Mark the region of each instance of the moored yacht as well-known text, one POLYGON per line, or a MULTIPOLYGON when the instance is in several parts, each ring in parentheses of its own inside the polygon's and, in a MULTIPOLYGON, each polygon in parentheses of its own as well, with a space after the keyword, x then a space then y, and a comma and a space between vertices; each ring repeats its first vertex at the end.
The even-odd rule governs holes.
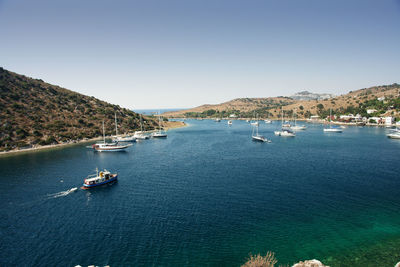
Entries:
MULTIPOLYGON (((287 127, 284 126, 288 123, 284 124, 284 116, 283 107, 282 109, 282 114, 281 118, 282 122, 281 121, 282 126, 281 130, 274 131, 274 133, 276 136, 289 137, 294 137, 296 136, 295 132, 293 132, 289 127, 285 126, 287 127)), ((290 127, 290 124, 289 125, 290 127)))
POLYGON ((161 121, 161 116, 159 113, 159 129, 158 131, 153 133, 152 136, 154 138, 167 138, 167 135, 165 131, 163 131, 161 123, 162 119, 161 121))
POLYGON ((232 121, 230 120, 228 120, 227 124, 230 125, 232 125, 232 121))
POLYGON ((92 145, 92 148, 96 151, 102 152, 103 151, 113 151, 117 152, 118 151, 122 151, 126 149, 131 146, 133 145, 131 144, 119 144, 118 142, 106 143, 105 137, 104 122, 104 120, 102 125, 103 127, 103 143, 96 143, 92 145))
POLYGON ((343 131, 341 127, 336 126, 332 126, 332 118, 331 120, 332 114, 332 109, 330 109, 329 126, 329 128, 324 128, 323 131, 325 132, 338 133, 342 133, 343 131))
POLYGON ((265 142, 270 143, 271 141, 266 138, 258 133, 258 126, 254 126, 256 127, 253 127, 252 134, 252 140, 254 141, 261 142, 265 142), (256 133, 254 133, 254 128, 256 128, 256 133))

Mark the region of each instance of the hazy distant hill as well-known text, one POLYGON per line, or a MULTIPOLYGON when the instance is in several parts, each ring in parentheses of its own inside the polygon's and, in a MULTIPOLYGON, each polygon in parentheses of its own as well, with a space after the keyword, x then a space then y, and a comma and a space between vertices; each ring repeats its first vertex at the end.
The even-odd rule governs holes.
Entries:
MULTIPOLYGON (((63 88, 5 70, 0 67, 0 151, 7 150, 17 147, 23 147, 37 144, 42 145, 57 143, 96 137, 102 135, 101 124, 104 119, 107 136, 115 133, 114 114, 116 112, 118 120, 119 132, 122 133, 134 130, 139 128, 139 118, 138 114, 117 105, 113 105, 90 96, 86 96, 63 88)), ((150 118, 146 118, 145 129, 153 129, 157 122, 150 118)))
POLYGON ((371 87, 349 92, 348 94, 322 99, 332 95, 326 94, 315 94, 305 91, 295 95, 303 96, 307 99, 316 95, 318 99, 312 100, 297 100, 292 97, 249 98, 241 98, 232 100, 221 104, 209 105, 204 105, 190 109, 174 112, 167 112, 164 116, 175 117, 226 117, 231 114, 235 114, 239 117, 250 118, 257 114, 261 117, 280 118, 282 113, 281 109, 284 110, 285 117, 292 117, 295 111, 299 118, 308 118, 312 115, 318 115, 324 118, 329 114, 329 109, 332 108, 334 114, 346 114, 350 113, 355 114, 359 113, 364 116, 380 115, 385 114, 400 118, 399 110, 400 108, 400 85, 395 83, 391 85, 386 85, 371 87), (377 114, 367 114, 366 109, 371 108, 377 109, 377 114), (384 101, 377 100, 384 97, 384 101))
POLYGON ((306 91, 302 91, 290 96, 289 97, 295 100, 321 100, 328 99, 334 97, 334 95, 332 94, 323 94, 313 93, 306 91))

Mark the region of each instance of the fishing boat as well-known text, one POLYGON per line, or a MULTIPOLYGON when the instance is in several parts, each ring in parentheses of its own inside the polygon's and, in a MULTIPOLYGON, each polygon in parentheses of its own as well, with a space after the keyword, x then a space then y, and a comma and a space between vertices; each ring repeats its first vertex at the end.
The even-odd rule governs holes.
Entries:
POLYGON ((253 126, 252 135, 252 140, 254 141, 261 142, 265 142, 270 143, 271 141, 266 138, 258 133, 258 126, 255 126, 254 128, 253 126), (255 129, 256 127, 256 132, 255 133, 255 129))
POLYGON ((332 109, 330 109, 329 124, 329 128, 324 128, 323 131, 325 132, 338 133, 342 133, 343 131, 341 127, 336 126, 332 126, 332 118, 331 120, 332 114, 332 109))
POLYGON ((107 184, 114 182, 116 182, 118 177, 118 174, 113 174, 105 169, 104 170, 99 172, 97 168, 96 169, 96 174, 89 175, 88 177, 84 179, 84 181, 83 185, 80 189, 87 189, 107 184))
POLYGON ((133 145, 131 144, 119 144, 118 142, 106 143, 105 137, 104 122, 104 120, 102 124, 103 128, 103 143, 96 143, 92 145, 92 147, 95 151, 102 152, 104 151, 111 152, 123 151, 129 147, 133 145))
POLYGON ((167 134, 162 129, 161 115, 159 113, 159 131, 153 133, 152 136, 154 138, 167 138, 167 134))
POLYGON ((276 136, 289 137, 294 137, 296 136, 295 132, 292 131, 289 127, 285 127, 286 124, 284 124, 284 116, 283 107, 282 110, 282 114, 281 118, 282 122, 281 121, 282 126, 281 130, 274 131, 274 133, 276 136))

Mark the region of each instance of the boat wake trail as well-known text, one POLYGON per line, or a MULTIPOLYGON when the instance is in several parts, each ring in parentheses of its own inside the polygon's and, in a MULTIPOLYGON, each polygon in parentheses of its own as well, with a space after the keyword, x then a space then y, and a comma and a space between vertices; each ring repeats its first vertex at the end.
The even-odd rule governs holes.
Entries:
POLYGON ((66 196, 78 190, 78 189, 79 188, 75 187, 68 190, 59 192, 58 193, 50 194, 47 195, 49 199, 52 198, 57 198, 61 197, 66 196))

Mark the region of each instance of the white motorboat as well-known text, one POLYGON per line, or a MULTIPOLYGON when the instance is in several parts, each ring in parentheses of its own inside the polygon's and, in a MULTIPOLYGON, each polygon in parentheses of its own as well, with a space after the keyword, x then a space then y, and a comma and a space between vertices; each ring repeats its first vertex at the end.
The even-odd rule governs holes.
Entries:
POLYGON ((217 119, 216 117, 215 122, 220 122, 222 120, 218 118, 217 119))
POLYGON ((142 116, 140 113, 140 121, 141 131, 135 131, 134 135, 132 136, 136 139, 141 140, 149 139, 150 137, 144 130, 143 132, 143 127, 142 116))
POLYGON ((394 130, 390 133, 386 135, 388 136, 386 137, 393 139, 400 139, 400 130, 398 129, 394 130))
POLYGON ((263 121, 267 124, 271 124, 273 122, 271 120, 267 119, 266 119, 263 121))
POLYGON ((289 137, 294 137, 296 136, 295 132, 294 132, 289 129, 282 128, 282 130, 278 131, 274 131, 274 133, 276 136, 289 137))
POLYGON ((227 123, 228 125, 232 125, 232 121, 230 119, 227 123))

